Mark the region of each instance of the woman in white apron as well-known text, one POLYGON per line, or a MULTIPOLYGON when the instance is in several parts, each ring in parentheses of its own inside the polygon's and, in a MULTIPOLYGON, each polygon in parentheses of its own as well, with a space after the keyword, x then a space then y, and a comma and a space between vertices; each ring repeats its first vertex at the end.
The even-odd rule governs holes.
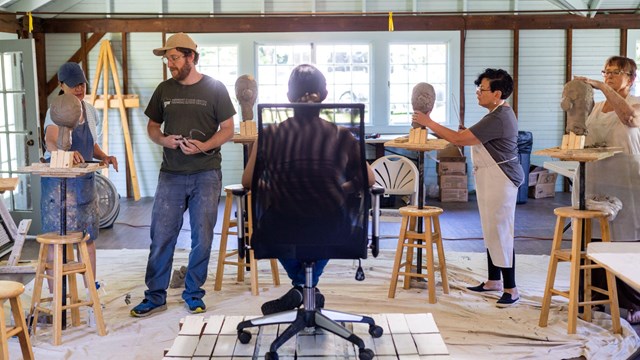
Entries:
MULTIPOLYGON (((631 88, 636 77, 637 67, 635 61, 626 57, 614 56, 606 60, 602 71, 603 81, 579 77, 574 79, 583 81, 600 91, 605 97, 605 101, 596 104, 586 121, 587 134, 586 145, 596 145, 622 148, 622 152, 604 160, 588 163, 586 169, 586 195, 605 195, 617 197, 622 203, 622 208, 611 223, 611 241, 640 241, 640 218, 638 214, 640 207, 640 98, 631 95, 631 88)), ((627 310, 627 320, 634 325, 640 323, 640 293, 619 279, 616 279, 619 306, 627 310)), ((605 271, 593 271, 592 276, 592 284, 606 289, 605 271)), ((600 235, 599 227, 592 232, 596 238, 600 235)), ((594 300, 601 295, 594 293, 594 300)))
POLYGON ((413 116, 413 121, 429 128, 442 138, 458 146, 471 146, 471 151, 478 205, 488 260, 488 278, 485 282, 467 289, 478 292, 493 291, 504 291, 497 303, 497 307, 505 307, 515 304, 520 298, 515 282, 514 221, 518 188, 524 178, 524 173, 518 158, 517 137, 518 133, 516 117, 512 109, 505 101, 513 92, 513 80, 507 72, 501 69, 486 69, 475 81, 478 104, 490 111, 479 122, 467 129, 456 131, 445 127, 432 120, 429 113, 416 112, 413 116))

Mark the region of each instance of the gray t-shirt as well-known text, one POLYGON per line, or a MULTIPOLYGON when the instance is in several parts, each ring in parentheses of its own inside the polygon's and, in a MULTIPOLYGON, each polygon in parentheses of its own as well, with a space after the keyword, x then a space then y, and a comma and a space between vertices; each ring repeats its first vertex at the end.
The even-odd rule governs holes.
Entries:
POLYGON ((517 141, 518 135, 517 120, 511 107, 507 106, 500 106, 492 112, 486 115, 477 123, 468 129, 483 143, 488 152, 508 178, 518 187, 524 181, 524 172, 518 158, 518 148, 517 141))
MULTIPOLYGON (((221 122, 233 117, 236 113, 226 88, 223 83, 204 74, 200 81, 191 85, 182 85, 177 81, 171 78, 159 84, 151 98, 145 112, 150 120, 164 125, 163 131, 167 135, 181 135, 185 137, 193 136, 196 140, 205 141, 213 136, 217 131, 221 122)), ((186 155, 179 149, 171 149, 164 147, 163 152, 163 161, 161 167, 161 171, 177 174, 192 174, 221 168, 221 161, 220 148, 216 148, 213 155, 207 155, 203 153, 192 155, 186 155)))

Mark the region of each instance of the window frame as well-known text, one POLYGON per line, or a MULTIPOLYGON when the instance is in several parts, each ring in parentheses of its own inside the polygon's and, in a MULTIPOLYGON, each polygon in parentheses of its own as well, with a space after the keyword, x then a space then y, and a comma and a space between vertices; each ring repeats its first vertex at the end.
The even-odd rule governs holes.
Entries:
MULTIPOLYGON (((409 31, 395 32, 381 31, 379 32, 328 32, 288 33, 194 34, 193 39, 201 46, 218 46, 234 44, 238 46, 238 74, 257 75, 257 56, 256 52, 257 44, 282 45, 306 43, 342 45, 367 43, 371 45, 369 62, 370 68, 370 96, 369 100, 367 133, 400 134, 408 133, 408 125, 389 125, 390 103, 389 78, 390 74, 389 44, 446 42, 448 47, 447 63, 448 67, 448 87, 449 91, 446 108, 447 119, 443 120, 443 125, 450 127, 457 127, 458 122, 457 115, 459 111, 460 97, 461 31, 409 31)), ((417 83, 427 79, 417 79, 417 83)), ((258 103, 262 101, 258 93, 258 103)))

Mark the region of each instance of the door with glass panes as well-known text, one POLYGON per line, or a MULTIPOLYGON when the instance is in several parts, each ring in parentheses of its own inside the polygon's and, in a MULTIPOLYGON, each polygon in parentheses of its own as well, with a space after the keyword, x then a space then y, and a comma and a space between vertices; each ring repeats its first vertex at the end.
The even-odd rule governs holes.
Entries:
POLYGON ((13 177, 19 178, 19 185, 15 191, 6 191, 0 195, 0 199, 4 206, 8 209, 16 223, 23 219, 33 219, 29 233, 36 233, 40 231, 40 177, 28 174, 18 173, 17 169, 39 161, 41 154, 41 148, 39 136, 39 119, 35 63, 35 42, 31 39, 23 40, 0 40, 0 177, 4 178, 13 177))

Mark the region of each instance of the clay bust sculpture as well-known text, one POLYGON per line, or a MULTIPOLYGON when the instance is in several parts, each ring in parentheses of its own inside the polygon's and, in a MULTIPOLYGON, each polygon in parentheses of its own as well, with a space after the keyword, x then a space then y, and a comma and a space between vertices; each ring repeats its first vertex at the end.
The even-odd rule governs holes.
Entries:
POLYGON ((241 108, 242 118, 243 121, 248 120, 253 120, 254 116, 253 112, 253 108, 257 98, 257 84, 254 77, 251 75, 245 75, 240 76, 235 83, 235 87, 236 97, 239 103, 241 108))
POLYGON ((578 135, 586 135, 587 131, 585 123, 588 116, 594 107, 593 90, 591 86, 583 81, 575 80, 571 80, 565 84, 562 95, 561 107, 567 114, 567 118, 566 133, 572 132, 578 135))
MULTIPOLYGON (((413 111, 418 111, 424 113, 429 113, 433 109, 436 97, 434 87, 426 82, 422 82, 415 85, 413 89, 412 94, 411 100, 413 111)), ((413 122, 412 125, 415 128, 421 126, 413 122)))
POLYGON ((52 102, 50 108, 50 115, 53 122, 59 127, 57 143, 57 148, 60 150, 69 150, 71 146, 71 134, 73 130, 78 124, 82 115, 82 106, 79 99, 75 96, 70 94, 64 94, 55 98, 52 102))

